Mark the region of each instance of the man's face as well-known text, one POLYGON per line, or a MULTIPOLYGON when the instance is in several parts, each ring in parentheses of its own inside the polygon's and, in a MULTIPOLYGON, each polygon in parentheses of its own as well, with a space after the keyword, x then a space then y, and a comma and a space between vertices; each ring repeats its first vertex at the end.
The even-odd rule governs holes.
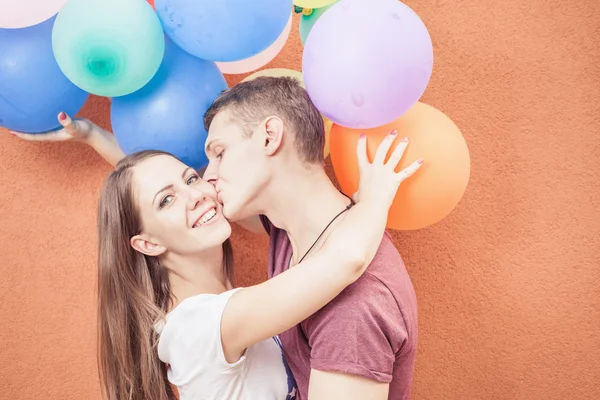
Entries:
POLYGON ((209 163, 203 178, 214 184, 218 195, 218 199, 223 205, 223 213, 231 222, 259 214, 256 202, 269 179, 268 157, 265 152, 263 136, 258 128, 249 138, 245 133, 242 127, 232 122, 227 111, 225 110, 218 113, 214 118, 209 129, 205 148, 209 163))

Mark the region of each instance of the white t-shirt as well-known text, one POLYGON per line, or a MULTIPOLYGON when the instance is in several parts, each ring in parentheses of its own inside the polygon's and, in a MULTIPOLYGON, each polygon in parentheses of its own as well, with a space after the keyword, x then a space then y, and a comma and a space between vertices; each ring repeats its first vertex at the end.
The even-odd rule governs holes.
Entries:
POLYGON ((168 365, 168 380, 177 386, 181 400, 290 400, 296 399, 296 386, 290 370, 285 362, 279 339, 275 337, 256 344, 247 349, 241 359, 231 365, 225 358, 221 341, 221 319, 228 300, 239 288, 217 295, 201 294, 183 300, 166 318, 166 322, 157 327, 160 337, 158 345, 158 357, 168 365))

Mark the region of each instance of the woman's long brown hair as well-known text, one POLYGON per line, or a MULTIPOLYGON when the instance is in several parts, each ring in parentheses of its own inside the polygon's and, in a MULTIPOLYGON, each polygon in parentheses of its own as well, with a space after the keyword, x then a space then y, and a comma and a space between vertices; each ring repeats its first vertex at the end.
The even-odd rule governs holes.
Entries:
MULTIPOLYGON (((153 326, 168 312, 172 299, 167 270, 161 266, 156 258, 143 255, 131 247, 130 238, 140 233, 142 227, 132 188, 132 168, 148 158, 160 155, 173 156, 168 153, 153 150, 135 153, 121 160, 105 182, 98 205, 98 233, 99 237, 98 272, 98 353, 98 365, 103 398, 107 400, 172 400, 177 398, 174 390, 167 377, 167 366, 159 360, 156 346, 159 338, 153 326)), ((229 239, 223 245, 223 263, 226 275, 231 279, 232 273, 233 254, 229 239)))

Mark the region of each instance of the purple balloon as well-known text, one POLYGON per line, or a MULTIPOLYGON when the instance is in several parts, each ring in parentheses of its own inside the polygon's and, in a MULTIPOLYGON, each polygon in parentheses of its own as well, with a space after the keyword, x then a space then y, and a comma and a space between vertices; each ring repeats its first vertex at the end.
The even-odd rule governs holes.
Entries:
POLYGON ((423 22, 413 10, 397 0, 341 0, 325 12, 314 25, 306 41, 303 54, 303 78, 309 96, 321 113, 336 124, 347 127, 364 129, 376 127, 392 122, 401 116, 419 100, 428 85, 433 66, 433 50, 430 36, 423 22))

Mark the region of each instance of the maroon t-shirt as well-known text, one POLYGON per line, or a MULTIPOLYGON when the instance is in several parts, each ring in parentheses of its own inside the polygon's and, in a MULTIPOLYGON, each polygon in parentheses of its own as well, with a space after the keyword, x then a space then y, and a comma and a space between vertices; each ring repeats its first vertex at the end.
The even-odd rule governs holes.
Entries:
MULTIPOLYGON (((327 305, 296 326, 279 335, 287 361, 298 386, 299 394, 298 400, 307 400, 310 369, 314 369, 362 376, 369 379, 390 384, 388 400, 406 400, 410 398, 417 343, 417 303, 413 286, 403 262, 389 235, 386 232, 374 259, 365 272, 356 282, 349 286, 327 305)), ((268 274, 271 278, 288 269, 292 251, 292 247, 286 232, 273 226, 265 216, 260 217, 270 237, 268 274)))

